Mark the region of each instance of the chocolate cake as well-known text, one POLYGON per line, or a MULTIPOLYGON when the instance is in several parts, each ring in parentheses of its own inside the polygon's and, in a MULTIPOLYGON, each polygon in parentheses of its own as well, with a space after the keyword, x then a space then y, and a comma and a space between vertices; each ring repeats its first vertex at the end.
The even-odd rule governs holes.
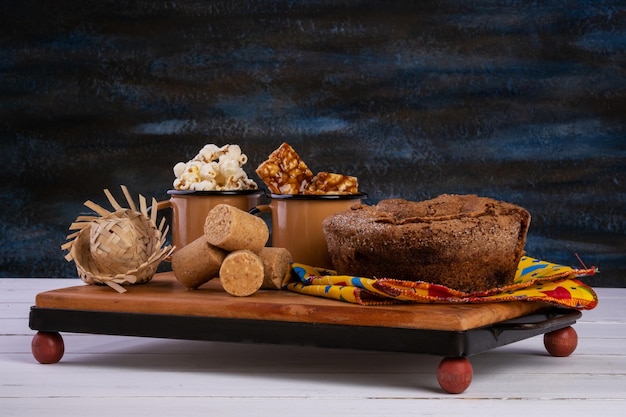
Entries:
POLYGON ((323 228, 332 262, 338 274, 378 278, 391 278, 414 281, 426 281, 469 293, 478 292, 513 284, 516 268, 523 254, 531 215, 524 209, 513 204, 475 195, 450 195, 446 194, 430 200, 418 202, 396 199, 383 200, 372 206, 360 204, 325 219, 323 228))

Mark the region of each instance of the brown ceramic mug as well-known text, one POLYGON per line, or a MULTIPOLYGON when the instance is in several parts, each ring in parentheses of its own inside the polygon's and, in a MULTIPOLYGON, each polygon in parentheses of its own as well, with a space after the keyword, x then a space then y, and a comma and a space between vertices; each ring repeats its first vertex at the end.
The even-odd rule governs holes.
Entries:
POLYGON ((287 248, 292 256, 294 262, 300 263, 312 266, 331 269, 333 268, 322 227, 323 220, 330 215, 346 210, 356 204, 361 203, 367 196, 364 192, 356 194, 334 195, 311 195, 269 194, 270 204, 256 207, 249 211, 254 214, 265 212, 271 212, 271 246, 287 248))
POLYGON ((263 192, 259 190, 208 191, 168 190, 171 199, 157 202, 157 210, 172 208, 172 214, 171 226, 172 244, 177 248, 181 248, 199 238, 204 232, 204 223, 210 210, 219 204, 227 204, 238 208, 242 210, 247 211, 259 205, 263 192))

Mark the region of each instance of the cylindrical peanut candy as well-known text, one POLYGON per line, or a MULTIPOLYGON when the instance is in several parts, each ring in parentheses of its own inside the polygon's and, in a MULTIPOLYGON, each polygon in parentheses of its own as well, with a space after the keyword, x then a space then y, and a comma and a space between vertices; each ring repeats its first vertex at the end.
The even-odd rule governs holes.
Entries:
POLYGON ((264 247, 268 240, 269 236, 269 229, 263 219, 235 207, 225 204, 218 204, 207 215, 204 226, 204 232, 209 243, 213 245, 228 251, 245 250, 249 250, 257 253, 264 247))
POLYGON ((290 265, 292 261, 292 257, 290 253, 286 248, 278 247, 264 247, 258 254, 261 259, 262 259, 264 268, 264 279, 261 289, 281 289, 282 287, 288 279, 291 270, 290 265))
POLYGON ((231 295, 240 297, 249 296, 253 294, 260 289, 264 278, 263 262, 259 256, 253 252, 248 250, 238 250, 228 254, 222 263, 219 272, 220 282, 225 291, 231 295))
POLYGON ((202 235, 187 245, 174 252, 171 259, 172 269, 176 279, 189 289, 195 289, 218 275, 220 267, 227 254, 227 252, 208 243, 205 235, 202 235))

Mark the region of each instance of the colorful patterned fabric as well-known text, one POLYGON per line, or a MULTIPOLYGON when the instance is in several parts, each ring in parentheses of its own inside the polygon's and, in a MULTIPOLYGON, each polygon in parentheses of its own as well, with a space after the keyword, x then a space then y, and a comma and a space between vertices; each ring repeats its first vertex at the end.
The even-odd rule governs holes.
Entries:
POLYGON ((303 294, 329 298, 362 305, 375 305, 414 302, 449 303, 472 303, 514 301, 526 301, 541 302, 580 310, 595 308, 598 302, 597 296, 591 287, 581 282, 578 278, 595 274, 598 269, 577 269, 548 262, 529 257, 523 257, 519 264, 513 285, 477 293, 465 293, 440 285, 420 281, 416 282, 386 278, 376 279, 342 275, 336 275, 335 271, 313 267, 296 263, 292 264, 293 274, 296 280, 287 284, 286 289, 303 294))

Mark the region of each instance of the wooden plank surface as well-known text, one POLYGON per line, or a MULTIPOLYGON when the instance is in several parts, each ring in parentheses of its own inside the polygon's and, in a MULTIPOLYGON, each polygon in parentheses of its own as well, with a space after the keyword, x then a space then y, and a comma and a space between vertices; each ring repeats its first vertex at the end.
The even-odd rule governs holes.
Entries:
POLYGON ((245 344, 64 333, 66 352, 60 364, 40 365, 31 357, 30 342, 34 332, 28 328, 28 314, 37 294, 45 290, 84 285, 79 280, 57 279, 0 279, 0 414, 4 417, 31 417, 45 415, 69 417, 95 413, 99 416, 222 416, 340 416, 344 417, 438 415, 453 417, 470 415, 520 417, 530 413, 579 417, 599 414, 605 417, 622 416, 626 405, 626 317, 624 313, 626 289, 598 288, 599 307, 584 314, 575 325, 579 338, 578 348, 571 357, 553 358, 546 353, 539 335, 471 357, 475 377, 468 390, 458 395, 445 394, 437 385, 435 373, 439 358, 431 355, 289 346, 245 344))
POLYGON ((149 283, 128 287, 128 292, 120 294, 106 286, 80 285, 39 293, 36 297, 36 306, 44 308, 132 313, 159 314, 261 320, 404 328, 455 331, 461 331, 488 325, 534 312, 546 307, 540 303, 517 302, 449 305, 451 304, 424 304, 373 306, 362 306, 284 291, 269 290, 261 291, 249 297, 234 297, 223 291, 217 278, 195 290, 188 290, 177 281, 171 272, 157 274, 149 283))

